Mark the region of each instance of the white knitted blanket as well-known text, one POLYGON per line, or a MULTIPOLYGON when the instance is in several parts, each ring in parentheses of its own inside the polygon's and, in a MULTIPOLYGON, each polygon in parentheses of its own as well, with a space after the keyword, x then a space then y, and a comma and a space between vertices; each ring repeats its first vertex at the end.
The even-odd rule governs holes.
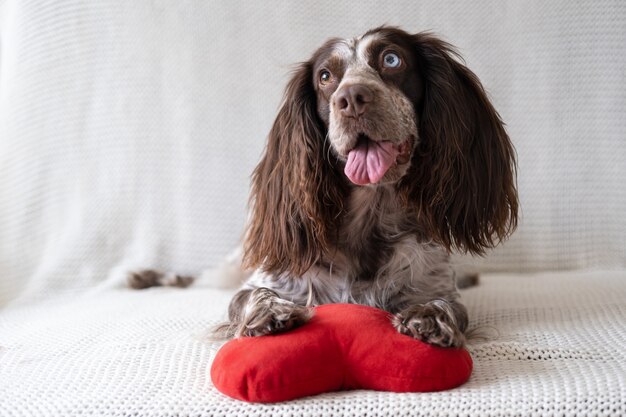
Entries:
POLYGON ((185 290, 155 289, 140 292, 123 289, 99 291, 61 298, 46 304, 10 308, 0 315, 0 417, 56 416, 195 416, 273 416, 390 416, 624 416, 626 412, 626 271, 546 274, 484 276, 480 285, 463 293, 474 325, 488 338, 474 341, 468 346, 476 365, 470 381, 461 387, 447 392, 420 394, 398 394, 368 391, 330 393, 285 403, 266 405, 249 404, 226 398, 212 386, 208 371, 218 345, 206 340, 206 330, 223 317, 231 292, 211 289, 198 285, 185 290))
POLYGON ((125 1, 121 0, 0 0, 0 417, 43 416, 410 416, 549 416, 626 415, 626 244, 626 116, 626 2, 622 0, 503 1, 405 0, 316 1, 180 0, 125 1), (518 150, 522 221, 514 237, 483 261, 461 259, 481 269, 499 272, 599 268, 619 271, 485 276, 481 286, 463 293, 475 325, 498 332, 469 346, 476 364, 472 379, 460 389, 436 394, 334 393, 277 405, 250 405, 227 399, 214 390, 206 374, 217 346, 205 340, 206 330, 223 317, 231 292, 216 289, 218 282, 205 282, 186 290, 162 289, 135 292, 122 288, 122 278, 130 268, 150 266, 193 274, 218 262, 237 242, 244 222, 249 178, 274 117, 292 63, 306 59, 329 36, 353 36, 386 22, 413 31, 432 30, 457 46, 486 87, 518 150))

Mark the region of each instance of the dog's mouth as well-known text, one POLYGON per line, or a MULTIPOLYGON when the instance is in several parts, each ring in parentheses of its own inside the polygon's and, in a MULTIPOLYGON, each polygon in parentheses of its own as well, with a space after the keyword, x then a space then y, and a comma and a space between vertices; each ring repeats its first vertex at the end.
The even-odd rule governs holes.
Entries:
POLYGON ((405 164, 409 162, 413 145, 414 139, 411 134, 405 141, 398 143, 394 141, 384 140, 380 141, 372 139, 366 135, 361 133, 357 137, 356 145, 348 152, 344 172, 351 182, 358 185, 377 184, 392 167, 405 164))

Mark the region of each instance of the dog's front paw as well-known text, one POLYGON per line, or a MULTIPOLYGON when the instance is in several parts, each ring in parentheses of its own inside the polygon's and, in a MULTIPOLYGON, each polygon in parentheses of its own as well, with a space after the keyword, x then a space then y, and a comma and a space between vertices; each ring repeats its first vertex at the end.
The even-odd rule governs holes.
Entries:
POLYGON ((266 288, 258 288, 253 290, 242 312, 241 320, 237 325, 235 333, 235 337, 248 336, 258 336, 283 332, 299 326, 303 324, 309 320, 313 314, 311 309, 280 298, 276 292, 266 288))
POLYGON ((464 345, 465 341, 465 336, 460 328, 454 311, 450 304, 444 300, 434 300, 427 303, 414 306, 408 308, 395 315, 392 320, 394 326, 399 332, 431 344, 444 347, 460 347, 464 345))

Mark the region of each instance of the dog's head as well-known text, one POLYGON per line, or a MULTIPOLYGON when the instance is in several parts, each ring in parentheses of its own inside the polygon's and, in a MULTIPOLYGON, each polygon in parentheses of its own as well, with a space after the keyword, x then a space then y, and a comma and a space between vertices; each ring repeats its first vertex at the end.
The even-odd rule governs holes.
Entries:
POLYGON ((319 49, 313 60, 313 85, 316 91, 318 114, 328 131, 328 138, 335 154, 344 164, 344 172, 352 183, 362 185, 396 182, 407 172, 412 151, 417 146, 418 135, 416 107, 423 96, 423 83, 411 38, 404 33, 393 29, 376 29, 356 39, 332 39, 319 49))
POLYGON ((356 186, 393 186, 407 206, 407 215, 417 216, 429 238, 445 247, 479 254, 506 237, 516 227, 518 202, 515 186, 515 153, 498 114, 489 101, 477 77, 463 65, 452 47, 428 33, 410 34, 396 28, 380 27, 354 39, 331 39, 316 51, 310 60, 301 64, 288 85, 283 103, 270 134, 265 153, 253 176, 252 213, 245 244, 247 265, 277 272, 302 273, 330 249, 345 207, 346 195, 356 186))

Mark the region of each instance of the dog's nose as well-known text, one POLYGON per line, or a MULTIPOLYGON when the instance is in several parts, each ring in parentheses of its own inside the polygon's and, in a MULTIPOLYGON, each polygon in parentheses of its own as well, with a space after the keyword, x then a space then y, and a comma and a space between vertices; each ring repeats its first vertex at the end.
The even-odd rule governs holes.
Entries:
POLYGON ((368 87, 360 84, 353 84, 342 88, 341 90, 337 92, 335 99, 335 104, 340 112, 343 116, 357 118, 364 113, 365 113, 368 103, 372 102, 373 98, 373 93, 368 87))

